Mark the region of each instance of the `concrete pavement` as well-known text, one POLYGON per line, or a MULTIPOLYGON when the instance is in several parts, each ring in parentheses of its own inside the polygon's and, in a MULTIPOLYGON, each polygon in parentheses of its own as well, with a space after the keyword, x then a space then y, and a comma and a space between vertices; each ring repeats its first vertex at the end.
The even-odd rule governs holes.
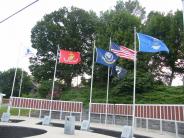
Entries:
MULTIPOLYGON (((18 123, 8 123, 0 122, 0 125, 19 126, 27 127, 36 128, 42 129, 47 131, 47 133, 35 136, 30 137, 33 138, 72 138, 108 138, 108 137, 110 138, 111 136, 104 135, 85 131, 75 130, 75 135, 68 135, 64 134, 64 128, 58 127, 49 126, 37 125, 37 123, 41 122, 41 119, 37 118, 19 117, 15 116, 11 116, 11 119, 15 119, 26 120, 18 123)), ((146 129, 140 128, 136 128, 135 131, 135 133, 139 135, 148 136, 154 138, 176 138, 176 135, 173 133, 165 132, 161 135, 159 131, 154 130, 150 130, 146 131, 146 129)), ((114 125, 108 125, 96 123, 91 123, 90 125, 91 127, 107 129, 121 132, 122 128, 122 126, 114 125)), ((51 122, 54 123, 60 123, 64 124, 64 120, 56 120, 52 119, 51 122)), ((81 125, 81 123, 79 122, 75 122, 75 125, 81 125)), ((179 138, 184 138, 184 135, 179 135, 179 138)))

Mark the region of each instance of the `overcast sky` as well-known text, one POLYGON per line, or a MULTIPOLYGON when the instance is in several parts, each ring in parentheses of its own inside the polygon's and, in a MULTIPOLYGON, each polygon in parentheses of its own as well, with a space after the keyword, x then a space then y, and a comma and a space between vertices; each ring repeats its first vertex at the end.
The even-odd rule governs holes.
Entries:
MULTIPOLYGON (((98 13, 105 10, 113 8, 116 3, 116 0, 40 0, 22 12, 18 14, 12 18, 0 24, 0 71, 3 71, 13 67, 17 67, 17 61, 19 61, 18 66, 24 68, 27 72, 29 63, 27 58, 23 58, 22 54, 26 47, 31 47, 30 37, 31 33, 31 30, 37 21, 41 20, 44 15, 56 10, 64 6, 68 7, 75 6, 87 10, 92 10, 98 13)), ((182 4, 181 0, 139 0, 141 5, 146 8, 147 13, 153 10, 158 11, 164 12, 166 13, 170 11, 176 11, 177 9, 182 10, 182 4)), ((16 11, 24 7, 29 4, 36 0, 0 0, 0 21, 2 20, 16 11)))

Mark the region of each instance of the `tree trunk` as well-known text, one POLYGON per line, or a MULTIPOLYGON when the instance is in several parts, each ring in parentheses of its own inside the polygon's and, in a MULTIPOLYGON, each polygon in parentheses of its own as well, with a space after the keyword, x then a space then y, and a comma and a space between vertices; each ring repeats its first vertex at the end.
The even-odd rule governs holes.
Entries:
POLYGON ((171 86, 172 84, 172 83, 174 76, 174 71, 172 69, 172 71, 168 85, 171 86))
POLYGON ((71 80, 71 78, 67 78, 66 80, 65 78, 65 82, 67 87, 71 87, 72 78, 71 80))

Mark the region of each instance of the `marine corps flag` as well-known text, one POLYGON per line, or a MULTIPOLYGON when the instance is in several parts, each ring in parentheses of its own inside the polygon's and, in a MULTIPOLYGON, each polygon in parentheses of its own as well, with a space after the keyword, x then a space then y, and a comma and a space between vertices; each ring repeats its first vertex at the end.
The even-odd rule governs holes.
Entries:
POLYGON ((81 61, 80 52, 76 52, 64 50, 60 50, 60 56, 59 61, 60 63, 69 64, 77 64, 81 61))

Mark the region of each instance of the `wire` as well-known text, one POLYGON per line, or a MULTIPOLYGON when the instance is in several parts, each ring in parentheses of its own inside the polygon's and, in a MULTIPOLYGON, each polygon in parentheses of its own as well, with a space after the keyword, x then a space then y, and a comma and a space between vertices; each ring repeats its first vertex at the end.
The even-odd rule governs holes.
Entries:
POLYGON ((20 12, 24 10, 35 3, 39 1, 40 0, 37 0, 33 2, 21 9, 9 16, 1 21, 0 22, 1 23, 5 22, 5 21, 14 16, 20 12))

